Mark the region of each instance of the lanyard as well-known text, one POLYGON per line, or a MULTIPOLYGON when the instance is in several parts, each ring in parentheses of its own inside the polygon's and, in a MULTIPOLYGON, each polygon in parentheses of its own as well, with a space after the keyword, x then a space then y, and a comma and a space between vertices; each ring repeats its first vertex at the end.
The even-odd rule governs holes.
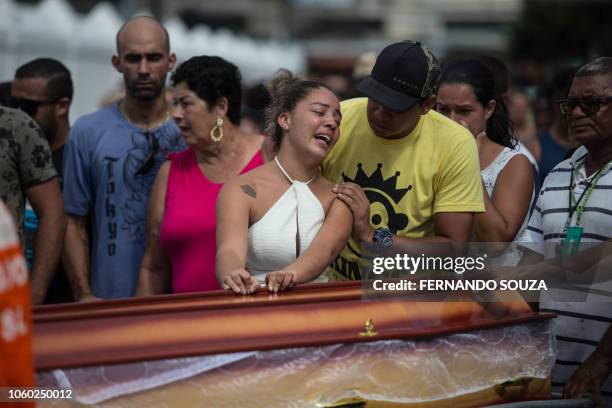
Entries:
POLYGON ((572 203, 574 196, 573 190, 574 186, 574 178, 575 168, 572 166, 568 199, 569 215, 564 227, 564 231, 567 232, 569 226, 574 213, 576 213, 576 226, 580 225, 581 216, 592 193, 597 183, 603 174, 603 170, 607 168, 610 163, 609 161, 608 163, 598 170, 592 180, 588 184, 586 188, 573 206, 572 203))

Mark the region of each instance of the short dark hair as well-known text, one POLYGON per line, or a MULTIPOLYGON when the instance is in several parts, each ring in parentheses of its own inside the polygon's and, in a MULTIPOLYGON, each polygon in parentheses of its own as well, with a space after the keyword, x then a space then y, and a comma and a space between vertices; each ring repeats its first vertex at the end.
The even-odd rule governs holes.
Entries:
POLYGON ((462 84, 470 86, 474 93, 476 99, 484 108, 493 99, 496 103, 492 116, 487 120, 486 127, 486 133, 489 138, 495 142, 503 146, 513 148, 517 145, 517 140, 515 136, 514 127, 510 118, 504 101, 500 93, 500 90, 496 83, 493 75, 483 63, 475 59, 465 59, 450 62, 444 66, 440 82, 440 87, 444 84, 462 84))
POLYGON ((574 76, 576 77, 580 77, 598 75, 605 75, 612 76, 612 57, 601 57, 589 62, 582 66, 578 68, 574 76))
POLYGON ((266 109, 266 132, 273 140, 278 150, 284 133, 278 122, 279 116, 284 113, 293 111, 298 103, 309 95, 313 91, 320 88, 324 88, 329 90, 333 93, 328 87, 320 82, 311 80, 304 80, 295 76, 288 69, 280 69, 270 81, 268 85, 268 90, 271 98, 271 102, 266 109))
POLYGON ((120 43, 119 38, 121 33, 128 24, 134 20, 144 18, 149 19, 153 22, 157 24, 163 31, 165 38, 165 42, 164 46, 167 53, 170 53, 170 41, 169 34, 167 30, 160 21, 151 16, 141 15, 139 16, 135 16, 125 21, 117 32, 116 37, 116 46, 117 54, 120 54, 120 43))
POLYGON ((43 78, 47 80, 45 92, 48 99, 55 101, 65 97, 72 100, 73 96, 73 84, 70 71, 59 61, 51 58, 38 58, 24 64, 17 69, 15 73, 15 79, 43 78))
POLYGON ((232 124, 236 125, 240 125, 240 117, 242 94, 241 75, 237 66, 220 57, 214 56, 197 56, 191 58, 180 65, 172 75, 171 79, 174 87, 180 83, 185 82, 188 88, 195 93, 211 107, 224 97, 227 99, 228 105, 227 117, 232 124))

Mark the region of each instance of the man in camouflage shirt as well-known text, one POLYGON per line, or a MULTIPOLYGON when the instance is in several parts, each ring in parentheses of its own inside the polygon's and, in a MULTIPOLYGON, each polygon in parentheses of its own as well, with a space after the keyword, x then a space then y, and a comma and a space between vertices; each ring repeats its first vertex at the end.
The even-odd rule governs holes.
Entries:
POLYGON ((65 214, 57 174, 52 163, 49 145, 38 127, 29 116, 18 110, 0 107, 0 197, 8 207, 16 222, 20 240, 23 246, 24 238, 23 218, 26 196, 40 220, 35 246, 31 277, 32 304, 41 304, 59 260, 66 226, 65 214))

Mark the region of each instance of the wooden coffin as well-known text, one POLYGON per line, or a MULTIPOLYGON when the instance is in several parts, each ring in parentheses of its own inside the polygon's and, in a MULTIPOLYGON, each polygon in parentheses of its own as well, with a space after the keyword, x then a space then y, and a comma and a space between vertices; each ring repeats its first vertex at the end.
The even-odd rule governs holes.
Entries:
MULTIPOLYGON (((241 361, 231 375, 232 381, 243 375, 239 393, 214 388, 229 378, 228 369, 214 370, 190 379, 190 384, 201 380, 201 386, 196 389, 181 381, 153 389, 109 400, 107 406, 148 406, 165 398, 170 406, 197 406, 207 386, 211 400, 200 406, 275 406, 271 399, 285 393, 313 403, 309 406, 332 406, 348 402, 369 402, 360 397, 360 387, 381 387, 367 394, 379 396, 368 403, 373 406, 466 407, 520 400, 547 398, 548 384, 544 379, 519 378, 487 389, 455 396, 447 400, 402 403, 385 401, 386 386, 391 383, 406 388, 397 379, 406 377, 419 378, 425 366, 418 365, 412 373, 404 366, 397 368, 382 347, 372 353, 381 340, 403 340, 392 344, 435 340, 458 333, 472 333, 531 324, 549 319, 555 315, 533 313, 527 304, 519 299, 494 309, 470 300, 446 302, 413 301, 403 298, 363 300, 360 282, 304 285, 285 293, 273 295, 264 290, 245 297, 226 292, 199 293, 104 301, 93 303, 46 306, 35 308, 33 316, 33 345, 36 370, 41 373, 51 370, 102 366, 119 368, 146 361, 253 351, 298 350, 302 352, 326 350, 324 346, 351 345, 350 358, 342 363, 345 370, 359 370, 366 359, 360 353, 366 353, 369 367, 375 367, 369 377, 380 376, 368 384, 338 378, 338 386, 345 387, 344 399, 326 398, 323 384, 335 386, 334 370, 328 366, 336 359, 336 350, 309 368, 295 369, 295 364, 286 365, 293 371, 265 389, 255 382, 248 386, 252 378, 269 374, 275 369, 285 373, 280 365, 262 369, 241 361), (317 386, 316 376, 326 379, 317 386)), ((81 406, 74 401, 62 401, 65 406, 81 406)), ((473 369, 463 368, 459 375, 473 369)))

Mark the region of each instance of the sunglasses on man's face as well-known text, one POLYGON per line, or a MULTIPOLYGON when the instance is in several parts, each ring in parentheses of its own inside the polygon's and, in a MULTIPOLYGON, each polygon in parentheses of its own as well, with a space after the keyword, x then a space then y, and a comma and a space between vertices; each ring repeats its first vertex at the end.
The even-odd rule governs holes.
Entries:
POLYGON ((36 115, 40 106, 50 104, 56 103, 59 99, 53 100, 36 100, 25 98, 15 97, 11 96, 9 99, 8 104, 9 107, 21 110, 32 117, 36 115))
POLYGON ((598 113, 602 106, 611 102, 612 102, 612 97, 599 97, 573 98, 561 99, 557 101, 562 115, 566 116, 570 114, 577 106, 581 106, 580 107, 583 113, 587 116, 591 116, 598 113))

